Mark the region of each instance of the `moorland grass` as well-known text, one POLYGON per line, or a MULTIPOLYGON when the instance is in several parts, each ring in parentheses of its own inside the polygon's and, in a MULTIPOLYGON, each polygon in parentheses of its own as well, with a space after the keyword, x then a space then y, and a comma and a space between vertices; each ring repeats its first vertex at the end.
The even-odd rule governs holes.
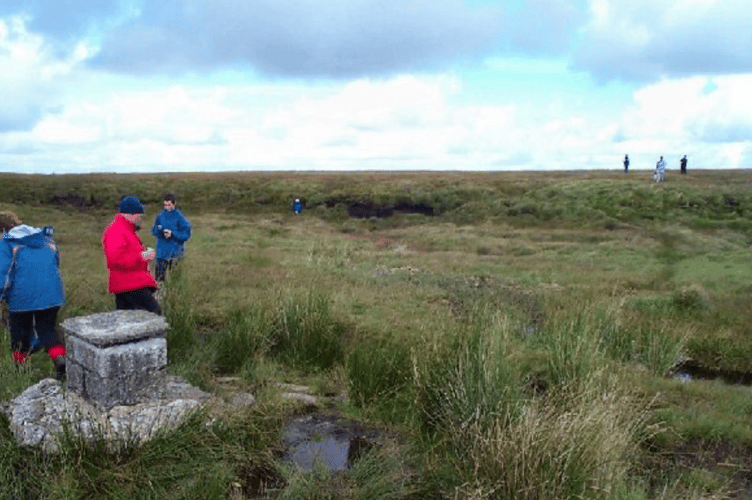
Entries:
MULTIPOLYGON (((16 445, 4 420, 0 434, 1 498, 411 498, 524 499, 531 498, 699 499, 722 498, 732 488, 741 488, 752 445, 748 387, 701 381, 687 384, 671 377, 679 364, 689 359, 713 369, 752 373, 748 304, 752 296, 745 256, 750 243, 751 176, 741 170, 670 177, 664 185, 652 185, 647 178, 604 172, 561 173, 227 174, 44 176, 2 175, 0 209, 13 209, 32 225, 54 224, 68 301, 58 319, 115 309, 107 287, 100 240, 122 194, 136 194, 147 202, 146 222, 154 218, 163 191, 174 191, 194 228, 184 261, 169 276, 164 293, 170 371, 205 389, 215 390, 219 376, 236 375, 260 401, 253 409, 217 419, 209 428, 199 416, 150 443, 113 453, 72 439, 64 443, 61 461, 16 445), (274 382, 307 382, 321 395, 347 388, 349 399, 335 410, 398 430, 402 440, 378 445, 342 476, 292 470, 275 459, 284 422, 296 409, 275 399, 274 382), (351 204, 430 206, 434 215, 397 214, 387 219, 351 219, 347 211, 351 204), (308 202, 305 212, 294 217, 288 203, 296 196, 308 202), (720 467, 702 447, 708 445, 732 467, 720 467)), ((7 327, 0 364, 3 402, 53 371, 43 352, 34 355, 30 367, 16 371, 7 352, 7 327)), ((146 244, 154 244, 146 226, 141 232, 146 244)))

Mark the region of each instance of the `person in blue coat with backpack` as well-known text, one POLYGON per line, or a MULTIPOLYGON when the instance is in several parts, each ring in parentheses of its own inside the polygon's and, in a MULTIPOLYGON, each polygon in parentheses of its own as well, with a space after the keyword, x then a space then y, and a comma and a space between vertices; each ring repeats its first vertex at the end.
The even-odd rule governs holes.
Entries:
POLYGON ((191 225, 176 205, 176 198, 174 194, 168 192, 163 198, 163 205, 164 209, 156 218, 151 233, 157 238, 155 275, 157 280, 161 282, 165 280, 166 271, 183 258, 185 242, 191 237, 191 225))
POLYGON ((57 315, 59 310, 65 303, 64 287, 59 269, 60 256, 57 245, 52 236, 54 231, 52 227, 37 228, 23 224, 13 212, 0 212, 0 229, 4 234, 0 244, 0 301, 4 301, 8 304, 9 315, 11 348, 15 362, 20 366, 26 363, 36 337, 51 358, 59 376, 64 375, 66 350, 56 330, 57 315))

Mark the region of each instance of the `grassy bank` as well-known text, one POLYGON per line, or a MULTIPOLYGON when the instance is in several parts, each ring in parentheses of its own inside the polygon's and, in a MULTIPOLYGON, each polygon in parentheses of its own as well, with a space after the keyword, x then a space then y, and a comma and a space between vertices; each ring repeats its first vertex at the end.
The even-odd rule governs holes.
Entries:
MULTIPOLYGON (((147 225, 155 218, 164 191, 174 191, 194 228, 185 259, 170 280, 163 304, 171 327, 168 349, 170 371, 209 391, 220 391, 218 377, 232 375, 260 401, 250 412, 224 416, 209 428, 199 415, 162 439, 115 454, 70 439, 60 458, 17 447, 4 420, 0 429, 1 498, 187 498, 686 499, 728 498, 749 487, 752 417, 747 386, 697 378, 686 384, 672 375, 687 362, 712 374, 752 374, 752 344, 749 340, 751 175, 743 171, 698 171, 655 186, 647 173, 595 172, 515 173, 203 174, 48 176, 0 175, 0 210, 12 209, 32 225, 55 225, 68 301, 58 319, 112 309, 99 240, 122 195, 133 194, 147 202, 147 225), (349 399, 324 408, 393 430, 402 438, 379 444, 347 472, 337 476, 291 470, 279 460, 284 422, 299 410, 279 400, 273 382, 305 383, 322 397, 347 391, 349 399), (302 215, 292 215, 291 200, 297 196, 307 203, 302 215)), ((6 333, 0 349, 1 400, 6 401, 53 370, 43 354, 34 355, 31 368, 18 373, 11 364, 6 333)), ((147 245, 155 242, 146 228, 141 233, 147 245)))

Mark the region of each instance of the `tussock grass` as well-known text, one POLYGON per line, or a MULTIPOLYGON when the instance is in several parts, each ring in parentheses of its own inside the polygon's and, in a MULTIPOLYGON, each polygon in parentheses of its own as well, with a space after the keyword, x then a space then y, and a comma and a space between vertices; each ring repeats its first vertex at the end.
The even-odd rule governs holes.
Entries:
POLYGON ((347 362, 347 378, 349 382, 349 396, 356 405, 364 407, 376 404, 380 400, 392 397, 404 389, 411 379, 411 364, 410 349, 406 346, 392 342, 384 341, 372 342, 359 344, 347 362))
MULTIPOLYGON (((742 482, 752 443, 748 389, 709 382, 682 383, 669 377, 678 361, 690 359, 713 369, 752 373, 748 303, 752 298, 747 262, 752 178, 746 171, 698 172, 655 186, 639 175, 606 172, 538 173, 182 174, 178 175, 0 176, 0 210, 12 209, 32 224, 56 226, 67 298, 59 319, 115 308, 108 293, 100 239, 123 194, 134 194, 146 201, 146 221, 155 217, 163 191, 174 191, 195 230, 183 262, 168 275, 162 304, 171 327, 168 337, 169 370, 206 390, 215 390, 218 376, 235 375, 260 401, 247 411, 222 416, 211 425, 196 419, 152 442, 113 453, 72 440, 65 442, 62 462, 16 445, 4 420, 0 425, 0 498, 413 498, 496 499, 532 498, 719 499, 742 482), (398 429, 405 440, 373 449, 342 475, 293 471, 277 461, 281 431, 296 406, 280 403, 268 386, 276 381, 309 383, 320 396, 348 388, 348 399, 326 407, 398 429), (387 219, 349 217, 352 204, 393 209, 398 205, 431 207, 433 215, 399 214, 387 219), (709 453, 699 453, 707 445, 738 469, 722 471, 709 453), (303 214, 294 217, 289 204, 297 196, 307 201, 303 214), (696 462, 682 462, 690 449, 696 462)), ((11 364, 6 329, 0 362, 0 397, 4 402, 53 371, 43 352, 35 355, 29 368, 19 371, 11 364)), ((147 226, 141 233, 147 245, 154 246, 147 226)))
POLYGON ((219 373, 225 374, 238 373, 249 367, 257 356, 261 356, 268 353, 273 341, 271 337, 272 323, 268 317, 266 309, 258 308, 233 309, 227 313, 227 325, 210 338, 210 342, 215 355, 213 363, 219 373))
POLYGON ((587 498, 616 498, 617 487, 628 489, 631 465, 641 452, 639 446, 647 417, 644 405, 615 387, 610 392, 596 387, 572 391, 566 388, 554 391, 545 402, 540 400, 530 401, 515 412, 504 412, 486 426, 477 422, 464 428, 454 428, 453 432, 461 432, 462 442, 470 446, 462 464, 466 470, 472 471, 471 481, 461 486, 460 490, 471 491, 476 495, 481 492, 490 498, 534 499, 587 498))
MULTIPOLYGON (((21 393, 25 388, 29 386, 34 374, 34 366, 30 363, 26 366, 20 369, 15 366, 10 349, 10 337, 6 328, 0 329, 0 340, 3 344, 0 347, 0 376, 3 382, 0 391, 0 398, 5 401, 11 399, 16 395, 21 393)), ((32 358, 37 358, 40 356, 36 355, 32 358)))
POLYGON ((414 498, 421 494, 417 488, 415 464, 417 460, 413 450, 392 441, 388 441, 382 445, 367 450, 364 455, 357 460, 354 465, 347 473, 348 480, 354 485, 352 497, 357 498, 380 500, 387 500, 397 498, 414 498))
POLYGON ((272 339, 271 352, 280 361, 291 366, 307 370, 327 370, 344 360, 343 339, 347 332, 347 327, 332 315, 329 306, 329 299, 323 294, 316 292, 308 292, 300 296, 290 296, 281 298, 276 314, 272 321, 272 339))
POLYGON ((166 281, 162 285, 162 305, 165 316, 170 328, 168 339, 168 353, 172 356, 170 360, 174 362, 182 356, 186 355, 188 351, 195 347, 198 341, 197 334, 197 322, 192 302, 186 299, 194 292, 190 287, 184 274, 184 266, 179 266, 170 271, 166 281))
POLYGON ((416 360, 415 376, 418 395, 417 400, 426 430, 448 446, 456 464, 459 480, 456 491, 460 498, 517 498, 521 499, 596 498, 613 498, 613 488, 629 484, 631 464, 642 454, 641 444, 649 431, 648 405, 633 391, 620 385, 618 376, 610 376, 608 359, 600 348, 597 323, 584 314, 550 328, 556 333, 540 332, 543 339, 534 344, 547 353, 548 362, 545 369, 543 395, 539 396, 513 359, 522 342, 505 319, 476 316, 456 330, 449 350, 459 355, 449 359, 440 347, 425 358, 416 360))

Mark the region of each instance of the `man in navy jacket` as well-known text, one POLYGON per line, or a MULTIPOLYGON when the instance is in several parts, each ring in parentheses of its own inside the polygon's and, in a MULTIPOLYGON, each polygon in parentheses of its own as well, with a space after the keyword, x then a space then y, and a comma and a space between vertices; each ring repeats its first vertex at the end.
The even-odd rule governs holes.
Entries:
POLYGON ((170 268, 183 257, 185 242, 191 237, 191 226, 180 210, 176 207, 176 198, 174 194, 166 193, 163 199, 164 210, 157 216, 151 233, 157 238, 155 275, 158 281, 164 281, 166 272, 170 268))

